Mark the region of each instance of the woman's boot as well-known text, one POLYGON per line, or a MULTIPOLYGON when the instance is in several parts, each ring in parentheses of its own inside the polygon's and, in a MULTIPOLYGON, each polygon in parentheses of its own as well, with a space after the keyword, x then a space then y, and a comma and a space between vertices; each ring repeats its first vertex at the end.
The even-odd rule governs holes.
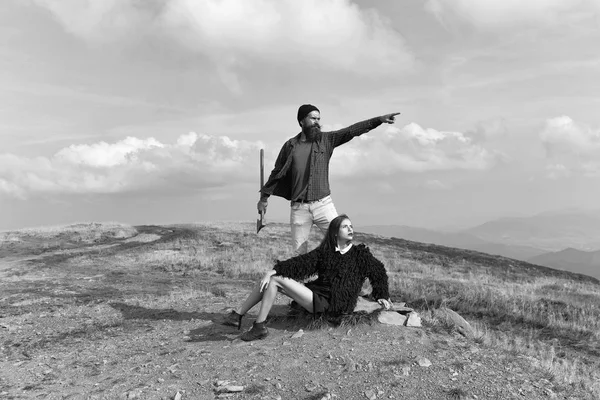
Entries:
POLYGON ((266 325, 266 320, 260 323, 254 322, 251 329, 243 334, 241 337, 242 340, 247 341, 251 341, 264 338, 268 335, 268 331, 266 325))
POLYGON ((232 310, 224 319, 222 323, 224 325, 236 327, 239 331, 241 328, 241 324, 243 316, 243 315, 238 314, 235 310, 232 310))

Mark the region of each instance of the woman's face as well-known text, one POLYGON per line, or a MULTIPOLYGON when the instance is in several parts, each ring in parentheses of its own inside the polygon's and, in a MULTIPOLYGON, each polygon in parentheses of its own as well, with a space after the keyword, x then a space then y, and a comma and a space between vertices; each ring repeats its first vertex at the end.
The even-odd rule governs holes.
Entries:
POLYGON ((348 219, 344 219, 341 224, 338 233, 338 241, 346 242, 351 241, 352 241, 353 237, 353 229, 351 221, 348 219))

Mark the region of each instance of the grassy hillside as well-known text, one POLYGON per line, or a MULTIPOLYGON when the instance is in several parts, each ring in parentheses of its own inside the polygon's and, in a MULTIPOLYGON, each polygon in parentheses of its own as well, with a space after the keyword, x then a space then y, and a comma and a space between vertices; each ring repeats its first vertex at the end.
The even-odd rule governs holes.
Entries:
MULTIPOLYGON (((274 260, 290 257, 289 225, 271 223, 256 236, 254 222, 165 226, 80 225, 68 227, 0 233, 0 317, 16 319, 60 306, 109 302, 121 304, 119 310, 140 311, 140 305, 154 310, 184 307, 200 299, 217 299, 224 304, 233 303, 226 297, 232 287, 246 288, 272 266, 274 260)), ((417 309, 423 317, 426 328, 442 332, 449 329, 429 317, 429 310, 443 305, 457 311, 475 327, 475 341, 482 346, 501 348, 527 359, 531 366, 545 370, 549 381, 554 382, 556 391, 578 388, 594 396, 600 395, 600 282, 595 278, 477 252, 373 235, 357 233, 356 241, 366 243, 385 264, 390 276, 392 299, 417 309)), ((19 344, 18 351, 29 351, 37 346, 44 346, 43 335, 25 339, 19 344)), ((102 330, 115 324, 113 317, 104 317, 82 332, 102 330)), ((4 342, 3 352, 17 351, 13 343, 4 342)), ((317 246, 319 235, 315 233, 311 239, 311 247, 317 246)), ((44 340, 53 340, 64 331, 44 340)))

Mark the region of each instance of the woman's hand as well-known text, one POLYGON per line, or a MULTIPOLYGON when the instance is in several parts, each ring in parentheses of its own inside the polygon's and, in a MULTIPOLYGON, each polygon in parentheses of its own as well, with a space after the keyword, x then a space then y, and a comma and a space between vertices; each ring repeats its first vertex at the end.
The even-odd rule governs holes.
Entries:
POLYGON ((383 306, 385 310, 389 310, 391 308, 392 304, 391 300, 382 299, 378 299, 377 302, 383 306))
POLYGON ((276 274, 276 271, 275 270, 271 270, 267 272, 261 280, 260 283, 260 292, 262 292, 267 289, 268 286, 270 282, 271 277, 276 274))

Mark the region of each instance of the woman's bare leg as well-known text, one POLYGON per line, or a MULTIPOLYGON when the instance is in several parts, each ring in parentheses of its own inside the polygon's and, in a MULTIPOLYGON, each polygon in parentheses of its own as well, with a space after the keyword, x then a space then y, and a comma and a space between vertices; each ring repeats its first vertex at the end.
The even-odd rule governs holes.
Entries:
POLYGON ((294 300, 312 314, 313 310, 313 295, 312 291, 302 284, 292 279, 278 276, 272 276, 268 286, 264 291, 262 295, 262 300, 258 316, 255 322, 260 323, 265 321, 271 309, 278 291, 281 290, 286 295, 294 300))
POLYGON ((241 306, 234 311, 240 315, 244 315, 253 307, 263 299, 263 294, 260 290, 260 280, 254 287, 252 291, 241 306))

